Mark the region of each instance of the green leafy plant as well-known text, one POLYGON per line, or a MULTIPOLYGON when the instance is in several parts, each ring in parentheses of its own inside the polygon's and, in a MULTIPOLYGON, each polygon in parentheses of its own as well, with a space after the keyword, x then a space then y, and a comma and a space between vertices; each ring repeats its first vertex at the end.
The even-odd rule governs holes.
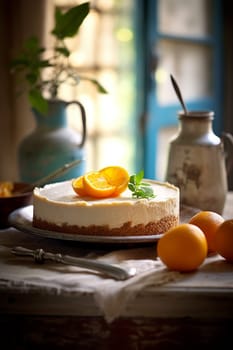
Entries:
POLYGON ((50 58, 45 58, 46 49, 40 46, 39 41, 37 37, 31 37, 27 40, 18 56, 11 63, 11 70, 13 74, 20 73, 25 83, 21 92, 27 91, 31 107, 45 114, 48 108, 48 103, 47 99, 57 99, 59 87, 66 82, 76 86, 82 80, 87 80, 94 84, 100 93, 106 93, 104 87, 95 79, 80 75, 70 64, 69 59, 71 53, 66 44, 65 39, 73 37, 77 34, 81 25, 88 14, 90 9, 89 2, 73 7, 64 13, 57 8, 55 12, 55 26, 50 32, 55 38, 55 42, 52 48, 50 58), (46 68, 48 75, 44 74, 46 68))
POLYGON ((156 197, 155 196, 152 186, 149 183, 145 182, 142 181, 144 176, 144 172, 142 169, 139 173, 131 175, 129 180, 128 187, 131 192, 132 192, 132 196, 136 198, 147 198, 147 199, 156 197))

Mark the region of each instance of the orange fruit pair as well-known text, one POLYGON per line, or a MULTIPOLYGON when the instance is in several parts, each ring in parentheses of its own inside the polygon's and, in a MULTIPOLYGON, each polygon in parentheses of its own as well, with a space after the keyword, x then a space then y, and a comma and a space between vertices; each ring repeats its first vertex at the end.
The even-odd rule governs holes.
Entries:
POLYGON ((192 217, 189 223, 196 225, 202 230, 206 237, 208 246, 208 253, 216 252, 226 259, 226 260, 233 263, 233 219, 224 220, 224 218, 219 214, 215 212, 209 211, 201 211, 192 217))
POLYGON ((215 212, 211 211, 200 211, 192 217, 189 221, 190 224, 193 224, 197 226, 202 230, 206 237, 208 246, 208 253, 212 253, 216 251, 215 242, 215 238, 216 232, 219 226, 224 222, 224 218, 219 214, 215 212))
POLYGON ((159 240, 157 246, 157 252, 158 256, 161 260, 169 269, 178 271, 183 272, 188 272, 196 270, 203 262, 207 255, 208 248, 206 239, 204 234, 200 228, 191 224, 187 223, 185 224, 181 224, 168 230, 159 240))
POLYGON ((129 179, 129 175, 126 169, 122 167, 118 166, 110 166, 102 169, 98 171, 89 172, 77 178, 72 181, 72 186, 74 190, 78 195, 83 196, 90 196, 96 198, 105 198, 113 196, 117 196, 121 194, 127 188, 129 179))

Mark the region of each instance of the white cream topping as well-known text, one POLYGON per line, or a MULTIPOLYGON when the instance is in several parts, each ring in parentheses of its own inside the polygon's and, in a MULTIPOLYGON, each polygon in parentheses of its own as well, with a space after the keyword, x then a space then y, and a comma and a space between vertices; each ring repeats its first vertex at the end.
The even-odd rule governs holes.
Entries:
POLYGON ((34 215, 39 219, 60 225, 66 224, 79 226, 100 225, 107 225, 111 228, 118 227, 129 221, 133 225, 142 224, 146 224, 150 222, 155 222, 168 215, 179 216, 179 189, 171 184, 149 180, 144 180, 150 183, 153 187, 155 198, 147 199, 142 199, 132 198, 132 192, 128 189, 116 198, 95 199, 88 197, 79 197, 74 191, 72 187, 71 181, 49 184, 41 188, 35 188, 33 197, 34 211, 34 215))

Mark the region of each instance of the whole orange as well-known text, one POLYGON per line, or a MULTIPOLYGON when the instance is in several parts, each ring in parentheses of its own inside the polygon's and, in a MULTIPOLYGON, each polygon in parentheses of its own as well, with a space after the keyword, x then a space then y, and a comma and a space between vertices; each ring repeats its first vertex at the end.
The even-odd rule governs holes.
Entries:
POLYGON ((224 219, 221 215, 215 212, 211 211, 200 211, 192 217, 189 221, 189 223, 197 226, 202 230, 206 237, 208 246, 208 251, 209 253, 214 252, 216 251, 214 241, 214 237, 219 226, 223 223, 224 219))
POLYGON ((157 246, 157 252, 158 256, 161 260, 169 269, 184 272, 196 270, 203 262, 207 255, 207 249, 208 251, 207 242, 205 236, 201 229, 194 225, 187 223, 181 224, 168 230, 159 240, 157 246))
POLYGON ((218 253, 228 261, 233 263, 233 219, 228 219, 230 220, 225 220, 218 228, 215 235, 215 245, 217 253, 218 253))

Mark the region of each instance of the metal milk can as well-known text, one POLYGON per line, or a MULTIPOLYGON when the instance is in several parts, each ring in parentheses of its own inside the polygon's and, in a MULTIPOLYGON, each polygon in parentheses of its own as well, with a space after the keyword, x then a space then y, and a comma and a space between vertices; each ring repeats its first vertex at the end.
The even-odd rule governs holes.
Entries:
POLYGON ((180 196, 181 204, 183 204, 198 208, 202 210, 210 210, 222 214, 224 207, 228 187, 227 182, 227 167, 230 163, 230 159, 229 155, 233 156, 233 138, 231 134, 224 134, 222 139, 215 135, 212 128, 212 123, 214 116, 214 111, 189 111, 187 115, 185 112, 179 112, 179 125, 178 134, 171 141, 169 147, 168 160, 166 176, 166 180, 180 188, 180 196), (231 150, 228 156, 224 149, 226 145, 231 145, 231 150), (225 143, 225 137, 229 142, 225 143))

